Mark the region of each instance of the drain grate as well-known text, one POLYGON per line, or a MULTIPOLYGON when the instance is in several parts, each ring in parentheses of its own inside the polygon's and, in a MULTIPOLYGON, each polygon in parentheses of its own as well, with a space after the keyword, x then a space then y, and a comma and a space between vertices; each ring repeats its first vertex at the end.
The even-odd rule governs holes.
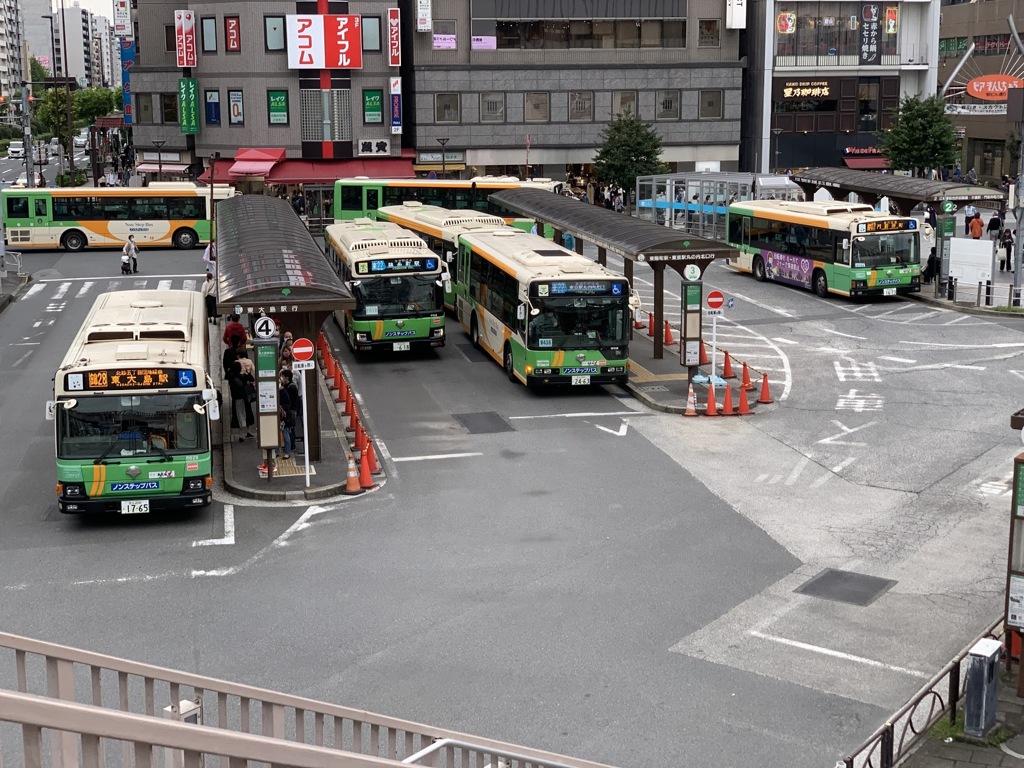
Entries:
POLYGON ((482 434, 506 432, 514 431, 512 427, 496 412, 480 412, 478 413, 453 414, 454 418, 465 427, 470 434, 482 434))
POLYGON ((869 605, 894 586, 897 582, 893 580, 852 572, 829 568, 822 571, 796 589, 795 592, 821 598, 863 606, 869 605))

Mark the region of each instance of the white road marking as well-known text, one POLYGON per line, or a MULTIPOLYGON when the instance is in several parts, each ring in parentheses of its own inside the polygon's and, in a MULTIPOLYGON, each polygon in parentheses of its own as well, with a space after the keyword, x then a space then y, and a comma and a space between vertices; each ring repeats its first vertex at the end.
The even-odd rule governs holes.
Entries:
POLYGON ((988 344, 950 344, 931 342, 926 342, 908 341, 904 340, 900 343, 911 345, 938 347, 956 349, 985 349, 1008 348, 1019 348, 1024 347, 1024 343, 1016 342, 1008 342, 988 344))
POLYGON ((866 337, 843 333, 841 332, 826 328, 821 329, 828 333, 848 338, 859 340, 866 340, 866 337))
MULTIPOLYGON (((70 278, 62 278, 40 279, 36 284, 44 284, 58 282, 68 282, 68 283, 94 280, 98 279, 94 276, 90 277, 70 278)), ((166 275, 153 275, 148 277, 159 279, 160 278, 170 278, 201 277, 201 275, 193 272, 188 274, 166 275)), ((30 295, 31 290, 24 295, 30 295)))
POLYGON ((916 363, 916 360, 912 359, 892 357, 886 356, 882 356, 878 359, 894 362, 912 364, 916 363))
POLYGON ((29 297, 41 291, 45 287, 42 281, 40 281, 31 286, 23 295, 21 298, 24 299, 29 297))
POLYGON ((157 290, 164 291, 170 290, 172 285, 172 281, 167 279, 158 281, 157 290))
POLYGON ((943 324, 944 325, 950 325, 961 322, 967 319, 970 317, 966 315, 962 315, 943 324))
POLYGON ((440 460, 454 458, 460 458, 482 456, 482 452, 465 452, 463 453, 440 454, 406 457, 392 457, 392 461, 396 462, 409 462, 435 460, 440 460))
POLYGON ((20 342, 16 343, 12 343, 8 346, 36 346, 40 344, 40 342, 20 342))
POLYGON ((749 634, 758 638, 800 649, 873 667, 903 674, 920 679, 931 679, 927 673, 881 662, 879 661, 831 649, 752 630, 749 634))
POLYGON ((28 358, 35 350, 30 350, 26 352, 13 363, 12 367, 16 368, 28 358))
POLYGON ((758 483, 763 482, 770 476, 766 473, 761 473, 763 474, 758 475, 756 479, 754 481, 758 483))
POLYGON ((92 281, 85 281, 76 294, 76 298, 82 298, 90 291, 92 287, 95 283, 92 281))
POLYGON ((841 431, 836 434, 820 440, 816 441, 819 444, 846 445, 863 447, 867 443, 855 442, 847 442, 837 439, 848 436, 854 433, 872 426, 879 422, 872 422, 853 428, 846 427, 844 424, 837 420, 832 420, 832 423, 838 427, 841 431))
POLYGON ((72 284, 69 282, 62 282, 57 291, 51 298, 51 301, 57 301, 63 298, 70 288, 72 284))
POLYGON ((773 337, 772 340, 780 343, 794 345, 798 345, 799 342, 787 339, 780 337, 773 337))
POLYGON ((563 418, 589 418, 605 416, 635 416, 639 414, 634 411, 627 411, 623 412, 584 412, 560 414, 533 415, 523 416, 511 416, 507 418, 510 420, 525 420, 540 419, 563 418))
POLYGON ((831 469, 831 473, 821 477, 812 483, 810 487, 813 489, 819 488, 831 479, 834 475, 838 475, 847 466, 853 463, 856 459, 852 457, 845 460, 831 469))
POLYGON ((911 308, 915 305, 905 304, 890 310, 876 314, 870 316, 874 319, 877 319, 898 313, 906 310, 911 308))
POLYGON ((196 290, 196 279, 185 279, 182 283, 182 290, 186 290, 190 291, 192 290, 196 290))
POLYGON ((1024 372, 1015 370, 1010 370, 1009 372, 1015 375, 1020 378, 1024 379, 1024 372))
POLYGON ((954 364, 949 366, 954 369, 971 370, 979 370, 983 371, 987 369, 983 366, 971 365, 962 365, 954 364))
POLYGON ((605 427, 601 425, 593 425, 597 428, 608 433, 619 437, 627 435, 628 426, 626 422, 622 422, 618 430, 613 430, 609 428, 605 427))
POLYGON ((229 504, 225 504, 223 508, 224 512, 224 536, 219 539, 210 539, 193 541, 193 547, 200 546, 213 546, 226 545, 230 546, 235 544, 235 529, 233 511, 233 505, 229 504))
POLYGON ((133 285, 133 289, 140 290, 145 289, 149 281, 145 279, 136 279, 133 285))
POLYGON ((804 456, 797 464, 785 481, 785 485, 792 486, 797 480, 804 469, 810 461, 809 457, 804 456))

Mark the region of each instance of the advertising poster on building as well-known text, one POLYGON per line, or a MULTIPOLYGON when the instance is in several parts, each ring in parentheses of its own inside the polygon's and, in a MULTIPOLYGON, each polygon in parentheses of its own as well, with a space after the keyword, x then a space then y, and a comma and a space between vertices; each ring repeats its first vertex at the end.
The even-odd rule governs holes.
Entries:
POLYGON ((229 125, 244 125, 244 116, 243 93, 241 90, 228 90, 229 112, 229 125))
POLYGON ((180 68, 197 67, 197 55, 194 13, 190 10, 178 10, 174 12, 175 28, 176 62, 176 66, 180 68))
POLYGON ((240 17, 236 16, 226 16, 224 20, 225 28, 225 50, 229 52, 240 52, 241 48, 240 29, 240 17))
POLYGON ((432 31, 432 13, 431 0, 416 0, 417 32, 428 32, 432 31))
POLYGON ((388 48, 389 66, 396 67, 401 65, 400 17, 400 8, 389 8, 387 19, 388 25, 387 29, 388 33, 388 48))
POLYGON ((125 125, 133 125, 133 104, 130 80, 130 73, 136 58, 136 44, 133 38, 122 38, 120 51, 121 55, 122 107, 125 125))
POLYGON ((881 60, 879 46, 880 20, 880 4, 863 4, 861 18, 861 36, 859 52, 859 64, 864 65, 881 65, 881 60))
POLYGON ((361 17, 357 15, 303 15, 286 15, 286 33, 289 69, 361 69, 363 65, 362 58, 362 36, 361 17))
POLYGON ((391 77, 389 82, 391 134, 402 134, 402 112, 401 81, 401 77, 391 77))
POLYGON ((287 90, 267 90, 268 106, 269 124, 274 125, 287 125, 289 121, 288 108, 288 94, 287 90))
POLYGON ((205 117, 207 125, 221 125, 220 93, 219 90, 207 90, 204 95, 205 99, 205 117))
POLYGON ((178 90, 180 108, 179 121, 182 134, 199 134, 198 84, 196 78, 179 78, 179 92, 178 90))
POLYGON ((129 0, 114 0, 113 11, 114 35, 117 37, 132 37, 133 33, 129 0))
POLYGON ((363 91, 363 122, 366 124, 381 124, 383 121, 382 115, 383 109, 383 91, 378 89, 369 89, 363 91))

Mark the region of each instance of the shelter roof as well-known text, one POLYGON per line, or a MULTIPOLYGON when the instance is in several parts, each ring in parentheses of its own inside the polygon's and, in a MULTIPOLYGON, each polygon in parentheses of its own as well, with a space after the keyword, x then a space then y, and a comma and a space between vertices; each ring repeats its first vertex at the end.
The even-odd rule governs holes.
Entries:
POLYGON ((1006 199, 1006 194, 1000 190, 977 185, 947 182, 890 174, 884 174, 847 168, 817 167, 795 172, 791 178, 811 195, 816 188, 834 189, 862 194, 910 200, 922 203, 940 203, 945 200, 957 202, 998 202, 1006 199))

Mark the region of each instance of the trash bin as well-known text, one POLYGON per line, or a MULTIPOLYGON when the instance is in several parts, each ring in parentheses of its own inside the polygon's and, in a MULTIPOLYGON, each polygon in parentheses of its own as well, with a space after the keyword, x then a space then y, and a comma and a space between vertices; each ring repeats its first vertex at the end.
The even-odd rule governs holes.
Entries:
POLYGON ((971 649, 967 659, 965 720, 964 731, 966 735, 977 738, 984 738, 995 723, 999 677, 999 662, 1002 645, 997 639, 985 638, 977 642, 971 649))
POLYGON ((956 278, 951 276, 947 278, 947 294, 946 298, 950 300, 955 300, 956 296, 956 278))

